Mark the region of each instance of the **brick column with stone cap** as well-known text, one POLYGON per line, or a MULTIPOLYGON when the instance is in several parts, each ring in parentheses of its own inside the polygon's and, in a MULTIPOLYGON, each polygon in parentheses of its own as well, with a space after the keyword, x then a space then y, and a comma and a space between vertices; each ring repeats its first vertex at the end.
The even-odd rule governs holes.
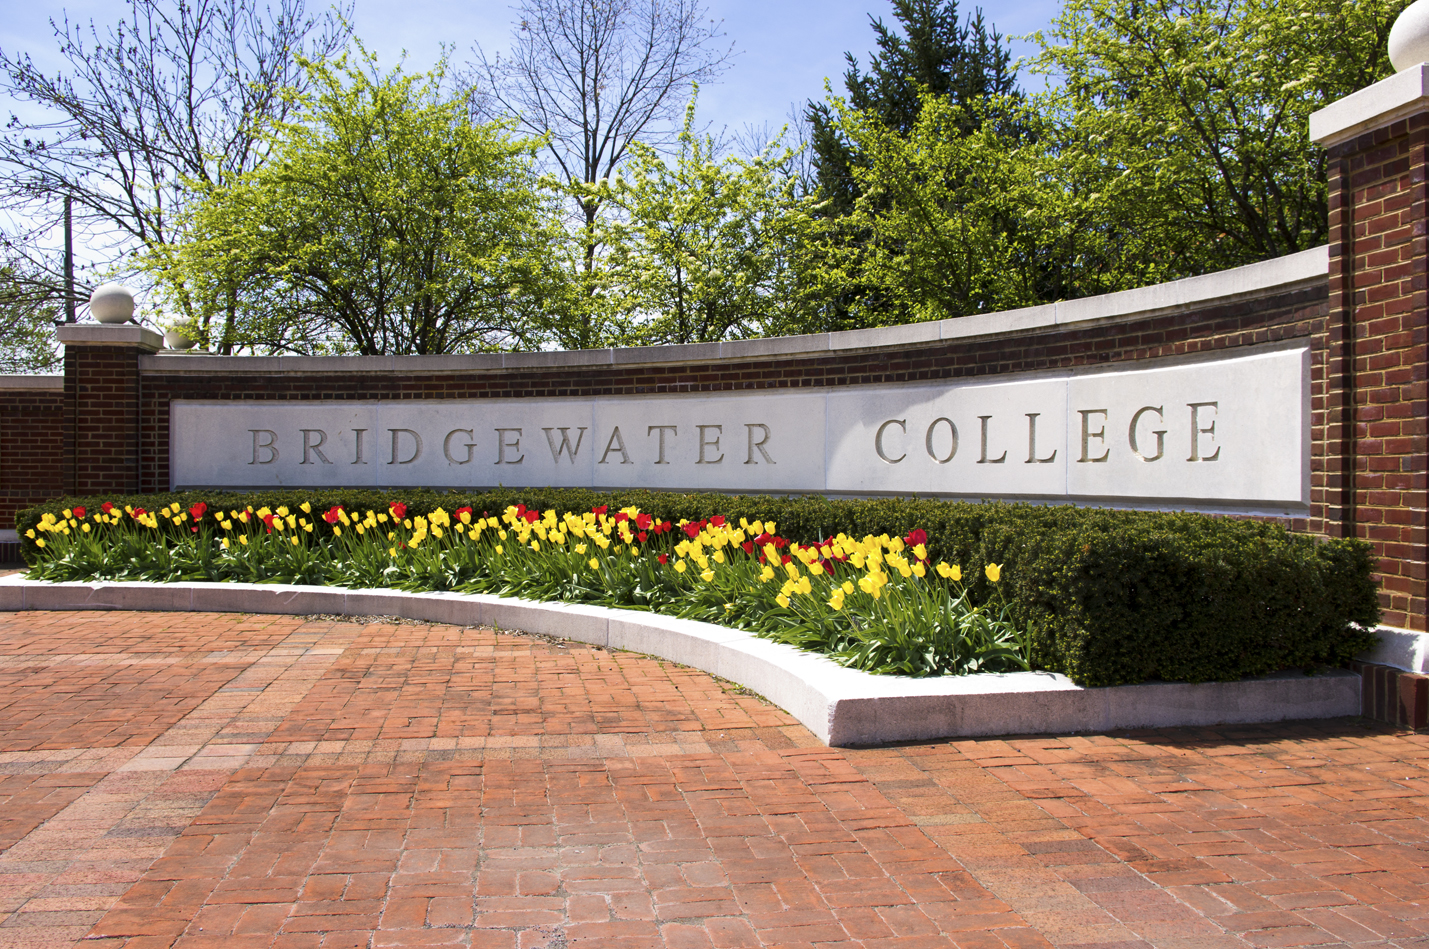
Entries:
POLYGON ((140 388, 139 357, 160 350, 163 337, 149 329, 133 324, 66 324, 58 327, 59 340, 65 345, 64 372, 63 485, 65 494, 136 493, 140 485, 140 388))
POLYGON ((1429 64, 1415 63, 1389 78, 1335 102, 1311 116, 1311 137, 1329 151, 1331 389, 1325 405, 1328 448, 1323 479, 1326 492, 1339 500, 1341 533, 1372 542, 1378 557, 1384 624, 1419 631, 1426 631, 1426 511, 1429 507, 1429 443, 1426 438, 1429 319, 1426 295, 1426 169, 1429 165, 1429 64))

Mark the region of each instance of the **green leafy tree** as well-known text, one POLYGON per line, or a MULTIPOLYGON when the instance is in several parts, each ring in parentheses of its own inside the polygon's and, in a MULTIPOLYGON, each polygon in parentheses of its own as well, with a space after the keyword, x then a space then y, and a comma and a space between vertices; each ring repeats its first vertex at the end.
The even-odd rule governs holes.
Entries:
MULTIPOLYGON (((907 134, 917 125, 924 93, 945 97, 956 106, 957 125, 946 129, 948 134, 964 135, 976 132, 988 110, 980 106, 990 102, 1016 102, 1016 75, 1003 37, 984 21, 981 9, 961 18, 956 0, 892 0, 892 10, 898 29, 872 18, 877 47, 865 72, 851 53, 845 53, 849 66, 844 77, 845 99, 810 103, 806 114, 819 216, 836 223, 827 232, 826 252, 842 259, 866 249, 869 231, 853 225, 877 211, 877 195, 870 198, 863 185, 871 160, 857 137, 850 135, 844 119, 849 108, 896 134, 907 134)), ((851 279, 817 284, 828 294, 823 329, 851 328, 899 319, 893 303, 881 295, 877 286, 851 279)), ((1000 135, 1019 135, 1017 124, 1002 119, 993 125, 1000 135)))
MULTIPOLYGON (((875 117, 890 129, 905 133, 917 123, 924 91, 949 98, 957 105, 972 104, 991 97, 1011 96, 1016 90, 1016 78, 1010 55, 1001 35, 985 22, 980 8, 966 18, 959 17, 957 0, 892 0, 893 15, 902 29, 901 34, 880 19, 870 18, 878 49, 871 57, 866 73, 852 53, 845 53, 849 66, 844 77, 847 104, 853 109, 875 117)), ((811 127, 812 161, 825 214, 835 216, 850 213, 861 191, 854 170, 863 160, 856 142, 845 135, 835 107, 830 102, 812 102, 806 111, 811 127)), ((971 113, 964 114, 964 121, 974 122, 971 113)))
POLYGON ((714 139, 694 132, 695 100, 690 99, 676 151, 668 163, 650 146, 634 142, 621 179, 602 185, 601 199, 618 211, 602 231, 608 252, 602 268, 602 300, 630 340, 641 344, 706 342, 796 331, 806 322, 796 260, 812 225, 811 199, 796 197, 794 179, 786 172, 790 153, 775 141, 751 158, 717 157, 714 139))
POLYGON ((699 0, 519 0, 510 55, 490 57, 478 47, 475 74, 483 80, 482 95, 488 105, 500 108, 524 129, 541 138, 550 167, 558 174, 573 205, 570 226, 580 247, 564 251, 574 290, 565 296, 560 318, 551 325, 558 343, 573 350, 608 345, 620 332, 619 326, 604 322, 606 311, 599 298, 603 249, 600 240, 604 194, 599 182, 612 178, 635 144, 668 145, 674 137, 673 119, 681 113, 681 95, 695 83, 716 79, 728 66, 734 48, 724 43, 720 27, 699 0))
POLYGON ((534 345, 545 300, 561 292, 551 249, 557 242, 558 222, 531 169, 536 142, 511 138, 503 125, 472 122, 468 102, 442 93, 443 67, 427 75, 381 74, 365 50, 361 56, 308 64, 311 90, 302 95, 297 120, 283 123, 270 138, 270 160, 223 187, 212 188, 186 215, 182 232, 191 239, 146 258, 146 265, 168 293, 190 295, 200 316, 185 328, 206 342, 270 352, 388 354, 436 354, 534 345), (213 317, 235 313, 226 323, 213 317))
POLYGON ((858 286, 866 289, 849 307, 852 320, 863 325, 912 322, 1028 306, 1052 299, 1115 291, 1157 281, 1168 271, 1156 253, 1158 232, 1142 218, 1138 194, 1097 155, 1066 147, 1065 131, 1031 104, 1008 98, 960 107, 948 97, 924 92, 916 121, 904 133, 889 127, 875 116, 835 101, 841 130, 865 158, 853 171, 861 195, 852 212, 832 223, 821 239, 819 281, 827 287, 858 286), (1015 123, 1023 132, 1009 136, 999 123, 1015 123), (855 232, 859 240, 850 242, 835 227, 855 232))
POLYGON ((54 329, 54 319, 61 314, 62 301, 58 301, 32 273, 27 273, 23 265, 0 266, 0 374, 26 374, 52 372, 61 369, 62 359, 54 329))
POLYGON ((1325 243, 1327 238, 1326 155, 1308 140, 1309 113, 1393 73, 1386 54, 1387 32, 1407 0, 1069 0, 1049 33, 1036 36, 1043 48, 1033 69, 1051 74, 1062 90, 1051 104, 1052 116, 1069 130, 1067 148, 1111 157, 1160 220, 1163 234, 1181 233, 1161 253, 1177 256, 1182 273, 1198 273, 1279 256, 1325 243))

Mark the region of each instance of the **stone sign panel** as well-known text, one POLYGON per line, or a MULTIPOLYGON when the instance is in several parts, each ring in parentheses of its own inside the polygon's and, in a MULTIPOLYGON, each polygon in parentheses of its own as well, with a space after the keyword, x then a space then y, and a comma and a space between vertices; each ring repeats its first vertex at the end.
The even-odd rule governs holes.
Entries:
POLYGON ((1063 371, 953 383, 559 399, 247 403, 174 400, 171 406, 171 467, 173 487, 422 486, 446 487, 529 486, 637 487, 779 493, 910 494, 979 497, 1105 500, 1296 511, 1309 503, 1308 349, 1300 346, 1232 358, 1173 362, 1104 371, 1063 371))

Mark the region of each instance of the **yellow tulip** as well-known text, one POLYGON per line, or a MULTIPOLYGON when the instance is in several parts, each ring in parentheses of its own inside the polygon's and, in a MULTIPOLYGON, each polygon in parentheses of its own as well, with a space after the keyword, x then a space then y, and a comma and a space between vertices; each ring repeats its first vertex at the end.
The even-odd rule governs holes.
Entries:
POLYGON ((999 581, 1002 567, 1000 564, 988 564, 985 569, 986 576, 991 581, 995 583, 999 581))
POLYGON ((590 568, 594 569, 598 567, 598 560, 595 558, 591 558, 588 562, 590 568))
POLYGON ((711 582, 714 578, 714 571, 707 569, 702 571, 700 575, 701 579, 705 582, 711 582))
POLYGON ((676 561, 675 568, 676 572, 683 574, 687 568, 686 561, 682 560, 676 561))
POLYGON ((844 591, 840 588, 835 588, 833 594, 827 604, 836 611, 841 611, 844 605, 844 591))
POLYGON ((239 541, 241 545, 246 546, 248 545, 248 538, 246 534, 244 535, 239 535, 239 541))
POLYGON ((788 597, 781 594, 775 598, 780 607, 788 608, 790 602, 788 597))
POLYGON ((44 548, 46 544, 43 538, 35 540, 36 546, 40 548, 44 548))
POLYGON ((292 545, 295 546, 299 544, 299 538, 295 535, 290 538, 292 545))
POLYGON ((494 549, 497 554, 503 553, 503 546, 498 544, 494 549))

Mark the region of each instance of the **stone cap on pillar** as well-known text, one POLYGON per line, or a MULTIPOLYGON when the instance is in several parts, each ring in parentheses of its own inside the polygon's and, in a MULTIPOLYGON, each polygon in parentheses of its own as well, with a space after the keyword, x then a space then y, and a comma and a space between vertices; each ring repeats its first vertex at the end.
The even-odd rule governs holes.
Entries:
POLYGON ((159 351, 163 344, 163 338, 159 333, 136 324, 109 324, 63 323, 57 325, 57 332, 60 342, 68 346, 120 347, 135 348, 151 353, 159 351))
POLYGON ((1429 112, 1429 63, 1418 63, 1396 74, 1338 100, 1310 115, 1310 140, 1329 148, 1422 112, 1429 112))

